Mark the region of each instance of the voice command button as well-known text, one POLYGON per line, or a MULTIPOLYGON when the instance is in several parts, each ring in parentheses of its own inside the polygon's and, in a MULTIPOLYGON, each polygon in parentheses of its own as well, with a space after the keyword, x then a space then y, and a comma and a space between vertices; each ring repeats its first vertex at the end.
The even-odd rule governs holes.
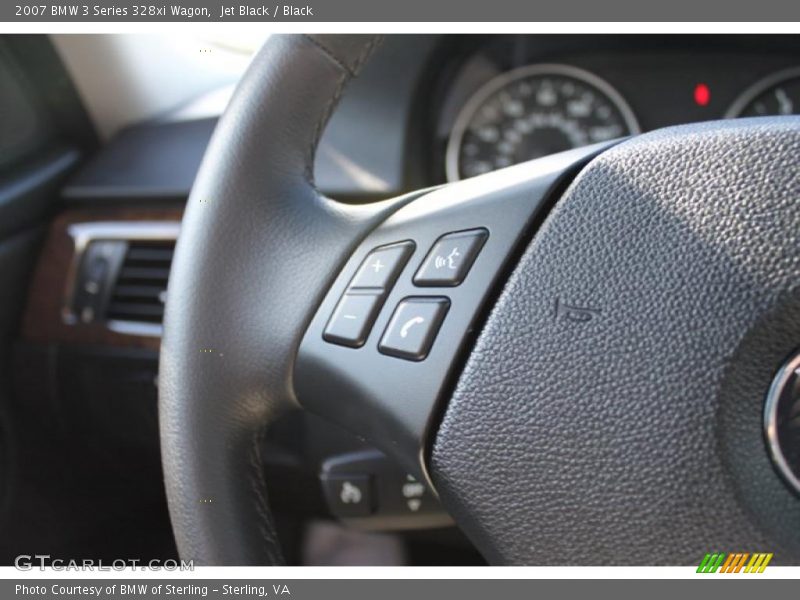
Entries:
POLYGON ((414 285, 425 287, 455 287, 462 283, 490 233, 485 229, 481 228, 446 234, 438 239, 413 278, 414 285))

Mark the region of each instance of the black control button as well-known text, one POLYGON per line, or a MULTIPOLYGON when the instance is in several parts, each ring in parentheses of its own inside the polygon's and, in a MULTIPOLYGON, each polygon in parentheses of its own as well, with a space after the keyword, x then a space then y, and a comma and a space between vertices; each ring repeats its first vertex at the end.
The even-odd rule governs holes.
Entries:
POLYGON ((330 510, 335 516, 344 518, 369 516, 374 511, 373 503, 371 477, 363 474, 331 474, 323 477, 322 481, 325 495, 330 510))
POLYGON ((353 293, 347 293, 340 300, 326 327, 323 336, 326 341, 337 344, 357 348, 364 344, 382 303, 382 298, 381 294, 353 293))
POLYGON ((371 252, 364 260, 350 284, 350 288, 378 288, 388 291, 393 285, 414 249, 414 242, 406 241, 377 248, 371 252))
POLYGON ((410 360, 421 361, 427 356, 448 310, 450 305, 449 299, 442 297, 416 297, 402 300, 397 306, 379 345, 380 352, 389 355, 410 360))
POLYGON ((489 235, 487 229, 475 229, 444 235, 436 242, 414 277, 414 283, 419 286, 448 287, 456 286, 462 283, 479 252, 489 235))
POLYGON ((99 294, 107 277, 109 269, 109 262, 107 258, 103 256, 95 256, 88 265, 85 272, 85 278, 83 282, 83 289, 87 294, 94 295, 99 294))
POLYGON ((417 513, 429 508, 429 503, 430 494, 427 494, 427 489, 423 484, 419 482, 411 475, 407 475, 402 485, 401 491, 403 499, 403 506, 411 513, 417 513))
POLYGON ((371 499, 369 505, 357 504, 363 511, 367 505, 371 514, 355 516, 367 517, 359 523, 368 529, 389 529, 427 527, 449 525, 452 521, 426 485, 405 472, 396 462, 374 448, 365 449, 329 457, 322 462, 320 475, 327 504, 332 514, 344 518, 354 518, 353 512, 357 509, 352 501, 357 494, 353 487, 359 487, 358 483, 369 477, 368 488, 371 499), (342 493, 350 502, 345 505, 342 500, 342 493), (351 486, 345 486, 344 481, 349 481, 351 486), (342 511, 346 511, 348 515, 341 515, 342 511))
POLYGON ((74 293, 72 303, 74 318, 85 324, 93 323, 104 316, 112 283, 124 259, 127 249, 127 242, 120 240, 100 240, 89 243, 84 252, 80 268, 74 283, 74 293))

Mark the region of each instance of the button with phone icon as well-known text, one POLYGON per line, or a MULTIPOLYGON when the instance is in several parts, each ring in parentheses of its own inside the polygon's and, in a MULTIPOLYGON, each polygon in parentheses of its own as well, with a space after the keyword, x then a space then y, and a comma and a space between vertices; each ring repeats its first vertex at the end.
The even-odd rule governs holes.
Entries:
POLYGON ((411 318, 402 325, 400 331, 400 336, 403 338, 408 338, 409 330, 415 325, 420 325, 425 322, 425 318, 420 316, 416 316, 411 318))
POLYGON ((379 345, 379 349, 381 353, 413 361, 421 361, 428 355, 441 325, 450 306, 450 300, 445 297, 411 297, 401 301, 395 310, 379 345))

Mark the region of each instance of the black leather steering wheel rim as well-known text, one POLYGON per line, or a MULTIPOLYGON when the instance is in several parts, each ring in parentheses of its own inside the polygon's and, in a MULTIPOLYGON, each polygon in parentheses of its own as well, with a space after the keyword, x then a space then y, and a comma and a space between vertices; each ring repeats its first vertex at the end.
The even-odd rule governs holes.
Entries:
POLYGON ((258 441, 266 425, 295 404, 291 383, 291 363, 303 329, 331 278, 360 235, 378 222, 391 203, 364 209, 346 207, 322 197, 313 186, 313 157, 320 135, 347 82, 357 74, 381 38, 377 36, 280 36, 273 36, 253 60, 215 131, 188 202, 170 278, 160 362, 160 422, 162 454, 171 519, 180 555, 199 564, 222 565, 279 564, 283 561, 267 501, 258 441))
MULTIPOLYGON (((762 119, 672 128, 569 158, 546 159, 454 185, 417 200, 429 207, 502 189, 506 178, 525 193, 525 173, 563 162, 556 175, 599 152, 565 191, 554 175, 545 195, 563 194, 542 224, 533 218, 527 234, 533 236, 484 322, 471 321, 468 328, 480 330, 463 370, 454 363, 452 395, 426 457, 443 503, 492 563, 689 564, 708 550, 775 551, 777 563, 800 561, 800 504, 774 471, 763 446, 762 399, 772 373, 796 347, 800 320, 799 214, 795 209, 800 123, 797 119, 762 119)), ((322 197, 313 186, 312 169, 315 145, 347 81, 356 75, 378 42, 375 36, 274 36, 254 60, 212 139, 189 201, 171 273, 161 354, 160 419, 163 459, 171 517, 181 557, 212 565, 279 564, 282 559, 268 504, 258 437, 283 411, 298 407, 295 365, 305 334, 327 319, 330 288, 343 289, 339 273, 387 221, 404 223, 402 206, 416 212, 415 195, 362 207, 347 206, 322 197)), ((399 440, 388 427, 381 440, 391 452, 399 440)), ((359 425, 366 436, 375 415, 361 415, 359 425)), ((314 400, 321 412, 348 412, 314 400)), ((300 362, 308 375, 321 361, 300 362)))

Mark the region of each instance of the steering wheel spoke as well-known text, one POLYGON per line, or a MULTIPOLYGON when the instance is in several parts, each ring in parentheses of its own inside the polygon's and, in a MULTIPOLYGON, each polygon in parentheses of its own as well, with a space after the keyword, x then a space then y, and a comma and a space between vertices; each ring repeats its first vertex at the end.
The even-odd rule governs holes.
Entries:
POLYGON ((482 315, 505 277, 511 260, 520 250, 553 195, 571 175, 610 144, 604 144, 563 153, 470 181, 454 184, 423 194, 405 204, 369 233, 345 264, 309 325, 299 349, 294 372, 294 386, 300 405, 364 437, 401 463, 410 472, 432 485, 426 465, 427 443, 449 385, 458 374, 459 361, 479 330, 482 315))

